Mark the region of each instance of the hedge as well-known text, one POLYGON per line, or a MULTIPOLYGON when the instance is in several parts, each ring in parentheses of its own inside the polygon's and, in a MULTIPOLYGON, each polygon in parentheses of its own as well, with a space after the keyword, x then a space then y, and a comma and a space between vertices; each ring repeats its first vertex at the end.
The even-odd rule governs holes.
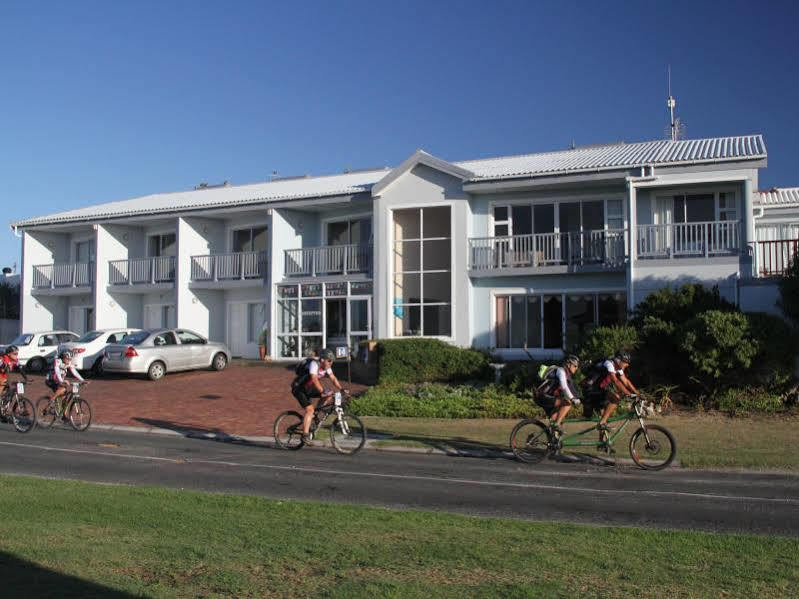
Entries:
POLYGON ((502 386, 491 384, 469 385, 450 385, 438 383, 426 383, 418 385, 394 385, 373 387, 353 401, 351 409, 355 414, 365 416, 439 418, 519 418, 543 416, 543 411, 529 399, 522 399, 502 386))
POLYGON ((490 375, 488 354, 472 349, 463 349, 436 339, 418 338, 414 339, 378 340, 378 384, 383 385, 388 384, 460 381, 474 379, 487 379, 490 375))

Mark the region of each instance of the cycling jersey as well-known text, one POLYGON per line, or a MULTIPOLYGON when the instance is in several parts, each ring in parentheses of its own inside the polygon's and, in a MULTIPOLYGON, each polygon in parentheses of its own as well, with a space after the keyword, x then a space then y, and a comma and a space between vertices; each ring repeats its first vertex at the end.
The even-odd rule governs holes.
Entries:
POLYGON ((605 390, 612 381, 610 374, 611 375, 615 374, 618 378, 624 378, 624 371, 615 364, 614 360, 608 359, 603 362, 602 365, 603 375, 599 383, 599 387, 605 390))
POLYGON ((328 367, 327 369, 321 369, 318 361, 314 360, 308 365, 308 374, 307 381, 305 381, 304 385, 306 389, 313 387, 313 377, 315 374, 318 380, 325 377, 331 377, 333 374, 332 368, 328 367))
POLYGON ((14 370, 19 368, 19 363, 17 359, 12 359, 9 355, 5 354, 0 357, 0 386, 4 386, 6 383, 8 374, 14 370))
POLYGON ((64 383, 68 374, 69 374, 81 382, 85 381, 80 375, 75 367, 71 364, 67 366, 60 359, 56 358, 52 370, 48 375, 46 381, 47 385, 55 389, 64 383))

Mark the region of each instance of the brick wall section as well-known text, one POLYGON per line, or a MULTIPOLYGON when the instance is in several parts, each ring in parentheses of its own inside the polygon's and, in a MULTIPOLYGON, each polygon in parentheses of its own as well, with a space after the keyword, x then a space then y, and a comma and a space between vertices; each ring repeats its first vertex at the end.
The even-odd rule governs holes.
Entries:
MULTIPOLYGON (((168 374, 156 383, 143 377, 123 376, 111 374, 92 380, 82 393, 92 403, 93 423, 138 426, 153 426, 176 429, 187 428, 237 435, 271 435, 274 419, 282 410, 300 408, 290 392, 290 384, 294 377, 293 365, 271 364, 247 366, 234 362, 221 372, 205 370, 168 374)), ((27 397, 34 401, 48 392, 41 377, 29 376, 30 384, 26 390, 27 397)), ((353 392, 362 391, 365 387, 353 384, 351 388, 353 392)), ((346 389, 349 385, 341 378, 342 383, 346 389)))

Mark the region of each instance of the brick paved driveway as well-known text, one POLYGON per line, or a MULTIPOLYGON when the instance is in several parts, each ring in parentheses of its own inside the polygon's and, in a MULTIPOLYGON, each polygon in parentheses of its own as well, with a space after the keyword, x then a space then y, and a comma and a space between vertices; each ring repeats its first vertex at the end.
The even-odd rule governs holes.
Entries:
MULTIPOLYGON (((272 425, 277 414, 286 409, 296 409, 300 407, 291 395, 289 387, 294 376, 293 365, 273 364, 247 365, 234 360, 223 372, 205 370, 168 374, 159 381, 155 382, 142 378, 110 374, 93 380, 82 394, 92 403, 94 423, 181 429, 203 429, 211 432, 244 435, 271 435, 272 425)), ((42 377, 29 375, 30 383, 26 389, 28 398, 34 400, 45 395, 47 390, 42 377)), ((352 385, 352 391, 363 390, 362 386, 352 385)))

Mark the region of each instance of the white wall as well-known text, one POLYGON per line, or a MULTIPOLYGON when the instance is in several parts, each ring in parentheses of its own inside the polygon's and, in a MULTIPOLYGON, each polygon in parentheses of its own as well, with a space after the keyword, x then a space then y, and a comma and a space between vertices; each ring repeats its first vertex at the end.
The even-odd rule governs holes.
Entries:
POLYGON ((707 287, 719 286, 720 295, 729 301, 737 304, 737 292, 739 265, 737 257, 703 260, 674 260, 665 266, 661 260, 658 265, 650 264, 645 260, 636 260, 633 296, 635 304, 641 302, 647 295, 664 287, 675 287, 688 283, 700 283, 707 287))
POLYGON ((136 296, 108 291, 109 281, 109 261, 122 260, 140 256, 138 250, 143 243, 141 239, 141 232, 140 228, 115 225, 98 225, 96 233, 96 270, 94 294, 96 328, 141 327, 141 300, 136 296))
POLYGON ((438 205, 450 205, 452 217, 452 250, 451 263, 453 271, 452 298, 452 342, 465 347, 472 344, 468 320, 458 316, 470 313, 469 277, 466 270, 467 260, 467 235, 470 209, 467 194, 462 190, 462 180, 426 166, 418 165, 398 178, 375 199, 375 236, 374 311, 375 331, 376 337, 387 338, 393 335, 391 307, 393 301, 391 280, 392 264, 391 260, 392 250, 390 246, 393 234, 392 210, 411 207, 415 208, 438 205))
POLYGON ((776 281, 772 279, 768 280, 750 280, 740 285, 739 291, 740 307, 742 311, 749 312, 764 312, 779 316, 783 316, 782 311, 777 307, 777 302, 780 296, 776 281))
POLYGON ((30 231, 24 231, 22 239, 22 270, 20 294, 21 298, 21 309, 20 320, 21 328, 27 332, 32 331, 49 330, 59 326, 66 326, 65 315, 62 303, 55 298, 46 298, 35 297, 31 294, 33 281, 33 266, 42 265, 68 261, 69 257, 68 235, 30 231))
POLYGON ((196 255, 205 255, 209 253, 209 243, 203 232, 205 226, 206 231, 210 230, 205 219, 179 218, 177 224, 176 298, 177 326, 191 329, 204 336, 209 336, 210 320, 209 308, 204 303, 200 301, 194 291, 188 287, 191 280, 191 256, 196 255))

